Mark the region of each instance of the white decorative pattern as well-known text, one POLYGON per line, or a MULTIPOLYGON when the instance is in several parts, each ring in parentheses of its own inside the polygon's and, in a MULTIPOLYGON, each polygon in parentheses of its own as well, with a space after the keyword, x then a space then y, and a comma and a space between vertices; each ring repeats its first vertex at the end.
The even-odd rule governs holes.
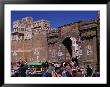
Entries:
POLYGON ((30 32, 26 31, 24 34, 24 40, 27 39, 27 40, 32 39, 32 32, 30 32))

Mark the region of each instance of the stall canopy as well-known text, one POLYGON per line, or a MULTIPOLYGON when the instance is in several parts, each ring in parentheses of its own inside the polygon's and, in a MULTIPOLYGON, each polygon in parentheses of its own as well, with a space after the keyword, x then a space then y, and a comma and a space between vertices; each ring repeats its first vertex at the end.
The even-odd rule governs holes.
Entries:
POLYGON ((32 66, 37 66, 42 65, 42 63, 35 61, 31 62, 28 62, 27 65, 32 66))

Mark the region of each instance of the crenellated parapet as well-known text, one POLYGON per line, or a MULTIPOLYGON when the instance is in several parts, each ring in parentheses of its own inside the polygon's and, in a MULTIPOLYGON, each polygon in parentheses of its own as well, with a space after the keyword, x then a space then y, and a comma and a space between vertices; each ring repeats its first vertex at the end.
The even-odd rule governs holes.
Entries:
POLYGON ((84 21, 80 23, 80 29, 79 27, 80 36, 82 40, 93 39, 91 38, 96 37, 96 33, 98 28, 96 27, 98 27, 97 20, 87 20, 89 21, 84 21))

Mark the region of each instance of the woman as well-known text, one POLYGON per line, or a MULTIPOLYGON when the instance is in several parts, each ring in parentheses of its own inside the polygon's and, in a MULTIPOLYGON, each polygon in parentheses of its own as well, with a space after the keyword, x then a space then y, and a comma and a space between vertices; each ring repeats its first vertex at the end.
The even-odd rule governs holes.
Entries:
POLYGON ((67 72, 66 71, 67 77, 72 77, 72 69, 69 64, 65 67, 65 69, 67 72))
POLYGON ((82 77, 82 72, 79 67, 76 74, 76 77, 82 77))
POLYGON ((60 72, 60 68, 59 67, 55 67, 55 68, 52 72, 52 77, 62 77, 60 72))

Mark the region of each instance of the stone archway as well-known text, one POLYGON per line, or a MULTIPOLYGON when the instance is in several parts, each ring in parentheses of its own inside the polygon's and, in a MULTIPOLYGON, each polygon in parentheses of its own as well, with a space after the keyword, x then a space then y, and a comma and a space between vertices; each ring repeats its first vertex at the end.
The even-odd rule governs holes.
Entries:
MULTIPOLYGON (((64 40, 62 42, 65 47, 70 55, 70 59, 79 58, 79 46, 77 42, 77 39, 74 37, 68 37, 64 38, 64 40)), ((65 54, 66 54, 66 53, 65 52, 65 54)))

